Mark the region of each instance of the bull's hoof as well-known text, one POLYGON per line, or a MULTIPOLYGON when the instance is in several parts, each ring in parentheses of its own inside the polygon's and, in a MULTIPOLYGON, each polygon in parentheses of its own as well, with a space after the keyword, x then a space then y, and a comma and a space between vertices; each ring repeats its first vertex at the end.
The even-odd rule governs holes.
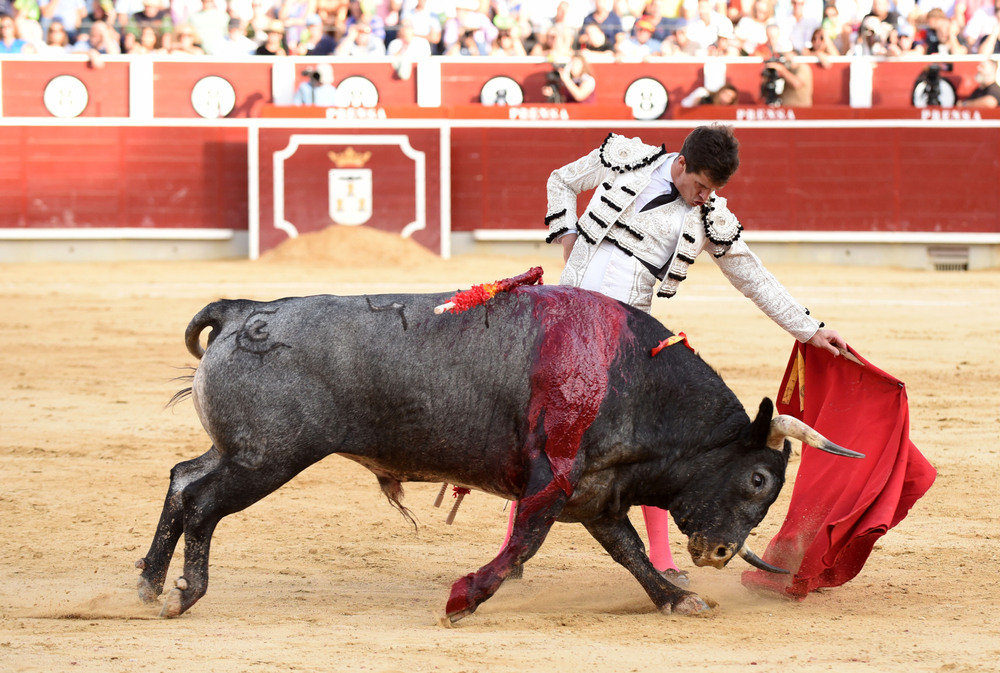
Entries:
POLYGON ((182 594, 180 589, 174 587, 167 595, 159 615, 162 618, 171 618, 178 617, 182 611, 182 594))
POLYGON ((158 590, 145 578, 140 576, 137 582, 137 587, 139 598, 145 603, 155 603, 162 590, 163 589, 158 590))
POLYGON ((713 614, 713 610, 717 604, 713 601, 707 601, 695 594, 687 594, 671 606, 670 604, 664 605, 660 610, 665 614, 678 614, 690 616, 709 616, 713 614))

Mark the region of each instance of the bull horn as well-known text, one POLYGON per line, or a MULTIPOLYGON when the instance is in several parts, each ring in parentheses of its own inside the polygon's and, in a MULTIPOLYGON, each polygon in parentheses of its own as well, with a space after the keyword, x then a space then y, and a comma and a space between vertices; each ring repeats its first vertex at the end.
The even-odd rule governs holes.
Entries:
POLYGON ((763 571, 779 574, 791 574, 790 571, 769 564, 756 555, 745 543, 739 551, 738 555, 751 565, 763 571))
POLYGON ((815 430, 800 420, 790 415, 778 415, 772 419, 767 442, 768 447, 780 451, 785 437, 797 439, 811 446, 835 455, 854 458, 865 458, 864 454, 847 449, 832 442, 821 435, 815 430))

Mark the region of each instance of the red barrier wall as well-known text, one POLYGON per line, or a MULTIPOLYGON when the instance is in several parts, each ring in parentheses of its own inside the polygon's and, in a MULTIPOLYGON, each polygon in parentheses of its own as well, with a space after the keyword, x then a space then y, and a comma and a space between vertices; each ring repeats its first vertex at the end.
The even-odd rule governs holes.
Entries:
POLYGON ((0 228, 101 227, 130 227, 247 229, 247 164, 246 129, 217 127, 150 127, 78 126, 6 126, 0 132, 0 189, 0 228))
MULTIPOLYGON (((730 199, 744 226, 760 230, 959 232, 1000 232, 1000 128, 886 128, 849 125, 826 128, 806 128, 785 125, 774 128, 738 128, 742 161, 740 171, 719 194, 730 199)), ((580 157, 600 145, 609 130, 641 138, 652 144, 664 143, 669 151, 678 150, 689 128, 619 129, 612 126, 592 129, 453 129, 453 230, 542 228, 546 208, 545 183, 551 170, 580 157)))
MULTIPOLYGON (((350 147, 373 155, 369 164, 371 197, 372 218, 363 224, 398 231, 413 223, 417 181, 411 158, 400 144, 383 147, 363 139, 401 134, 424 159, 425 227, 412 235, 430 249, 441 250, 444 209, 450 206, 450 230, 459 232, 480 229, 522 229, 542 231, 546 207, 545 184, 550 172, 598 147, 610 130, 676 150, 693 124, 617 122, 533 123, 503 122, 453 123, 446 121, 381 122, 365 126, 272 123, 173 126, 5 125, 0 136, 0 200, 0 228, 146 227, 247 229, 250 216, 247 133, 259 133, 259 225, 263 250, 288 237, 275 223, 275 153, 286 149, 293 134, 339 136, 336 142, 302 148, 284 162, 285 217, 300 233, 320 229, 332 221, 334 191, 339 188, 330 154, 350 147), (442 127, 450 127, 450 204, 441 204, 442 127)), ((723 191, 747 229, 769 231, 1000 233, 1000 122, 987 120, 971 123, 888 123, 847 121, 737 124, 743 166, 723 191)))

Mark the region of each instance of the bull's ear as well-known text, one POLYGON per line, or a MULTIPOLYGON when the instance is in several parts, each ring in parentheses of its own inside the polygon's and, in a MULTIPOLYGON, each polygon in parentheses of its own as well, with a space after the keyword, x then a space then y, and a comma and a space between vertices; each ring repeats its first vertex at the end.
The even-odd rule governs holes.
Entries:
POLYGON ((762 446, 766 444, 769 436, 774 407, 773 402, 766 396, 760 404, 757 415, 751 426, 751 438, 754 446, 762 446))

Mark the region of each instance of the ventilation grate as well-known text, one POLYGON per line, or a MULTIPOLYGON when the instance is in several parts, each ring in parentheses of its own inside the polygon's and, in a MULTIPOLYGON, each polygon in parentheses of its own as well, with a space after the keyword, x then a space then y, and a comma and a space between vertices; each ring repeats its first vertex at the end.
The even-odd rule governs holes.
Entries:
POLYGON ((934 246, 927 249, 928 256, 935 271, 968 271, 969 267, 969 246, 934 246))

